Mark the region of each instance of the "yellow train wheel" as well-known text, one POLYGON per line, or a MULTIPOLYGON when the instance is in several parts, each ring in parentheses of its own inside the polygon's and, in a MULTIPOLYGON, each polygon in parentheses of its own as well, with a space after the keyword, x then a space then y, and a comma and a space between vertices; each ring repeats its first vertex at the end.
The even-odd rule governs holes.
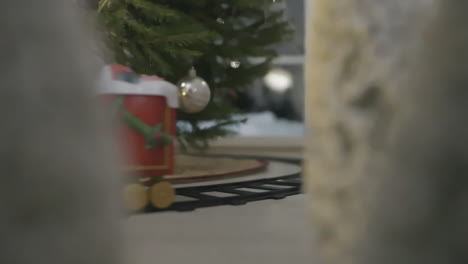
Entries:
POLYGON ((124 194, 124 200, 125 208, 132 211, 137 211, 143 209, 148 203, 148 193, 147 188, 140 184, 130 184, 126 186, 125 185, 124 194))
POLYGON ((175 197, 175 191, 171 184, 168 182, 163 181, 161 182, 156 183, 150 187, 150 200, 153 205, 157 208, 162 209, 168 208, 174 201, 175 197))

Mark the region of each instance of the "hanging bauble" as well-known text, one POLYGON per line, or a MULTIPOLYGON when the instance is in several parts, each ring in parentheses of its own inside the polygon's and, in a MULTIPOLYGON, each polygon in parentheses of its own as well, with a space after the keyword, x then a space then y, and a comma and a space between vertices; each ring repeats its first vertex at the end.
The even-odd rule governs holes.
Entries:
POLYGON ((180 105, 181 110, 187 113, 194 113, 202 111, 208 104, 210 100, 211 94, 210 89, 206 81, 201 78, 197 76, 195 69, 192 67, 190 70, 188 75, 178 82, 180 105))

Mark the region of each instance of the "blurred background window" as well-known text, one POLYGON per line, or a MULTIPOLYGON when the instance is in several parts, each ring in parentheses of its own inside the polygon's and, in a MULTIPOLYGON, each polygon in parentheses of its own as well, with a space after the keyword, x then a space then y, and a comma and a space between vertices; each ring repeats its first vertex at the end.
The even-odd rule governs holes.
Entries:
POLYGON ((304 14, 305 7, 303 0, 284 0, 273 7, 285 11, 286 18, 291 25, 294 31, 291 40, 275 46, 279 56, 273 60, 271 68, 265 75, 254 82, 251 88, 240 95, 236 102, 236 106, 248 113, 238 116, 248 118, 247 122, 235 128, 235 131, 239 133, 239 136, 282 136, 303 137, 304 99, 304 80, 303 76, 304 60, 304 29, 305 25, 304 14))

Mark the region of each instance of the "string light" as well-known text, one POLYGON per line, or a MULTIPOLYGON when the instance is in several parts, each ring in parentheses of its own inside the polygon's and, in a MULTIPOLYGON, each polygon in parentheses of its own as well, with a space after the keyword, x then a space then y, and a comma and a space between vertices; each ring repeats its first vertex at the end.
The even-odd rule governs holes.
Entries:
POLYGON ((241 61, 235 60, 234 60, 230 62, 230 66, 233 68, 239 68, 241 63, 239 62, 241 61))

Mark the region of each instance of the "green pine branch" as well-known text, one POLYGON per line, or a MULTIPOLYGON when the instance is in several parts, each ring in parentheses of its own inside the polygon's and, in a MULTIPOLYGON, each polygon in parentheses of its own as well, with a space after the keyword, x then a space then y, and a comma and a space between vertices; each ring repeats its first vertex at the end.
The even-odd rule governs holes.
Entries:
MULTIPOLYGON (((178 119, 192 127, 188 130, 178 129, 178 140, 186 145, 199 148, 206 147, 211 139, 232 134, 232 126, 242 121, 233 119, 232 115, 240 111, 232 107, 230 93, 249 89, 253 81, 264 75, 271 66, 272 59, 278 55, 272 46, 290 39, 292 31, 290 25, 285 19, 283 11, 270 11, 269 8, 281 1, 249 0, 110 0, 110 4, 101 9, 98 16, 108 46, 114 53, 114 63, 124 64, 140 74, 158 75, 174 83, 186 75, 187 71, 193 64, 196 68, 198 75, 207 81, 212 91, 212 100, 204 111, 194 114, 178 113, 178 119), (265 58, 265 63, 253 64, 249 62, 248 57, 258 57, 265 58), (239 68, 233 69, 229 65, 232 60, 237 60, 241 63, 239 68), (201 126, 202 121, 215 121, 213 126, 201 126)), ((97 10, 100 0, 89 0, 91 7, 97 10)))

